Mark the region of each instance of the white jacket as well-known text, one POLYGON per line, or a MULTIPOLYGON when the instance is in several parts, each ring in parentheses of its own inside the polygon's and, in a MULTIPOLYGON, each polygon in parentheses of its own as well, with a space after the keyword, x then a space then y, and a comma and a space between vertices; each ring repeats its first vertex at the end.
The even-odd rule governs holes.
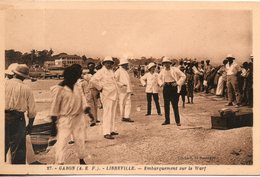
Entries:
MULTIPOLYGON (((178 87, 176 88, 178 88, 177 92, 180 93, 181 87, 184 83, 186 78, 186 76, 181 70, 176 67, 171 67, 170 70, 170 72, 172 76, 178 85, 178 87)), ((158 82, 160 86, 164 86, 163 85, 165 82, 165 77, 164 79, 165 73, 165 68, 163 68, 159 74, 158 78, 158 82)))
POLYGON ((228 62, 225 67, 226 67, 226 72, 228 76, 232 75, 236 75, 240 70, 241 72, 241 68, 237 63, 233 62, 230 66, 228 62))
POLYGON ((144 73, 146 74, 140 78, 141 84, 144 86, 146 86, 146 93, 158 93, 159 88, 158 81, 158 73, 155 73, 155 71, 152 75, 149 71, 148 73, 144 73))
POLYGON ((116 79, 113 70, 109 70, 107 69, 103 66, 100 70, 98 70, 96 74, 95 74, 91 77, 90 81, 93 85, 93 86, 99 90, 102 90, 101 95, 102 93, 102 98, 105 99, 117 100, 118 98, 118 88, 116 79))
POLYGON ((120 67, 119 68, 115 73, 115 77, 117 81, 117 83, 119 87, 118 89, 120 93, 129 93, 133 92, 132 87, 131 80, 130 82, 130 77, 128 73, 124 68, 120 67))

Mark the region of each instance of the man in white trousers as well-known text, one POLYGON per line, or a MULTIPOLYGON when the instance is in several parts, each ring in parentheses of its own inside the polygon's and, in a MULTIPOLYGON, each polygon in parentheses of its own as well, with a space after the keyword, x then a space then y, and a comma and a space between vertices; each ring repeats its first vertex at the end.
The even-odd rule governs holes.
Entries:
POLYGON ((115 75, 117 81, 119 86, 119 102, 120 114, 122 118, 122 121, 127 122, 134 122, 134 120, 130 119, 131 107, 131 98, 132 92, 133 92, 129 74, 128 74, 127 70, 129 69, 128 66, 128 60, 125 58, 124 58, 120 60, 119 66, 120 66, 118 70, 116 70, 115 75))
POLYGON ((53 126, 52 134, 54 137, 57 133, 57 141, 55 145, 55 164, 59 164, 61 165, 65 163, 66 154, 65 150, 69 140, 72 134, 75 143, 76 149, 76 153, 80 164, 86 164, 84 160, 85 154, 85 138, 86 116, 83 114, 89 114, 90 110, 89 106, 83 96, 80 87, 76 84, 77 80, 81 77, 81 71, 80 67, 76 67, 72 65, 72 66, 65 68, 63 75, 65 79, 60 83, 50 88, 53 95, 53 101, 51 105, 50 114, 52 120, 53 126))
POLYGON ((228 103, 224 106, 233 106, 233 103, 234 99, 233 94, 235 94, 236 103, 235 107, 237 108, 240 107, 241 101, 241 95, 239 89, 238 83, 238 79, 237 76, 240 71, 241 73, 241 67, 234 61, 235 59, 232 54, 228 54, 226 58, 228 61, 228 63, 224 66, 226 67, 227 81, 228 100, 228 103))
POLYGON ((115 121, 117 105, 118 97, 118 88, 117 83, 113 69, 113 66, 114 62, 112 58, 113 57, 107 56, 109 57, 105 57, 105 58, 102 62, 103 67, 99 70, 98 70, 96 74, 91 77, 90 81, 93 85, 95 87, 101 92, 101 96, 103 105, 103 132, 104 138, 109 139, 114 139, 113 135, 118 135, 118 134, 115 130, 115 121))

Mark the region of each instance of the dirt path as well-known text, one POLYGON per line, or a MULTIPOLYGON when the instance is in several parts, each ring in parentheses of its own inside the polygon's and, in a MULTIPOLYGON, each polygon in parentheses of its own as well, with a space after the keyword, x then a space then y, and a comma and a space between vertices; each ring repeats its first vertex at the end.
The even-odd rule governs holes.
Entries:
MULTIPOLYGON (((216 113, 218 109, 222 108, 226 101, 213 95, 205 95, 201 93, 195 95, 194 104, 186 104, 185 108, 180 107, 181 122, 183 126, 177 127, 174 122, 173 114, 171 111, 171 124, 166 126, 160 125, 164 120, 164 116, 157 116, 154 103, 152 106, 154 115, 148 117, 144 116, 146 112, 146 99, 143 86, 141 88, 138 79, 133 79, 135 86, 134 88, 135 94, 132 98, 132 118, 136 121, 133 123, 123 123, 119 117, 116 121, 116 126, 120 135, 114 140, 107 140, 102 137, 102 124, 88 129, 88 135, 86 152, 87 156, 85 159, 88 164, 109 164, 158 165, 198 164, 210 165, 221 164, 225 165, 240 164, 252 164, 252 127, 248 127, 226 130, 217 130, 211 129, 211 121, 210 116, 216 113), (142 105, 141 112, 136 111, 137 105, 142 105)), ((39 83, 33 86, 37 100, 48 99, 49 94, 47 90, 49 86, 59 81, 36 81, 39 83)), ((74 145, 68 145, 67 152, 67 156, 66 160, 68 164, 77 164, 78 162, 75 153, 74 145)), ((45 162, 50 164, 54 163, 54 148, 50 152, 38 154, 37 159, 42 162, 45 162)), ((48 109, 49 103, 38 102, 37 109, 42 111, 48 109)), ((163 110, 163 104, 162 95, 160 94, 161 109, 163 110)))

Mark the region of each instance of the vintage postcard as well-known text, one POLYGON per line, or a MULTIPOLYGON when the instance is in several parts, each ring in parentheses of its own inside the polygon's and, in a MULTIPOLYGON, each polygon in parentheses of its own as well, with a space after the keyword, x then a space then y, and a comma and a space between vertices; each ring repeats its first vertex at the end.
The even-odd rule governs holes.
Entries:
POLYGON ((260 135, 258 78, 259 70, 260 2, 186 2, 164 1, 0 1, 0 36, 1 76, 0 163, 0 175, 97 175, 102 174, 141 175, 260 175, 260 135))

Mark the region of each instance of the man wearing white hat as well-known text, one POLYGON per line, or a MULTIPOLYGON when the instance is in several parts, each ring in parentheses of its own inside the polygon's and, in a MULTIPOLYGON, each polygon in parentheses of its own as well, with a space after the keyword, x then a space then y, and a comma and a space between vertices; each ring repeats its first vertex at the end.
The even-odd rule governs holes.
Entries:
POLYGON ((130 77, 127 71, 128 69, 128 60, 125 58, 124 58, 120 60, 119 66, 120 66, 118 70, 116 70, 115 75, 117 82, 119 86, 119 102, 120 114, 122 118, 122 121, 127 122, 134 122, 134 121, 130 119, 131 105, 131 95, 133 91, 132 89, 132 85, 130 79, 130 77))
POLYGON ((164 108, 165 112, 165 122, 161 125, 165 125, 170 124, 170 102, 172 105, 175 117, 175 121, 178 127, 179 125, 180 127, 180 119, 178 107, 179 95, 181 88, 181 87, 184 83, 186 78, 185 74, 176 67, 171 67, 171 63, 173 63, 166 57, 164 57, 162 63, 163 64, 165 68, 161 71, 158 77, 158 81, 159 85, 163 87, 164 108))
POLYGON ((228 100, 228 104, 227 102, 226 106, 232 106, 233 104, 232 102, 234 101, 233 96, 233 91, 235 92, 236 102, 235 108, 240 106, 241 98, 240 91, 239 91, 237 75, 241 70, 240 66, 236 63, 234 62, 235 58, 230 54, 225 58, 229 61, 228 62, 226 65, 227 82, 228 100))
POLYGON ((113 71, 113 66, 114 62, 112 58, 113 57, 107 56, 109 57, 105 57, 105 58, 102 62, 103 67, 99 70, 97 72, 90 80, 90 81, 93 85, 95 87, 101 92, 101 96, 103 105, 103 130, 104 138, 109 139, 114 139, 113 135, 118 135, 118 134, 115 130, 115 121, 117 104, 118 96, 118 90, 117 83, 114 72, 113 71))
POLYGON ((147 112, 146 116, 152 115, 151 114, 151 105, 152 97, 153 97, 156 107, 158 116, 159 115, 161 115, 161 111, 159 102, 158 89, 159 91, 158 78, 158 73, 155 72, 156 63, 152 62, 148 64, 147 68, 149 72, 148 72, 143 76, 140 79, 142 85, 147 87, 146 88, 147 102, 147 112))
POLYGON ((14 69, 12 70, 14 74, 13 78, 9 80, 6 80, 5 85, 5 157, 10 148, 11 154, 11 164, 26 164, 26 133, 30 134, 32 129, 33 122, 36 115, 35 102, 32 90, 26 85, 22 82, 25 78, 29 78, 29 68, 25 65, 19 65, 14 69), (27 127, 25 123, 25 118, 24 114, 26 111, 28 115, 29 121, 27 127))

